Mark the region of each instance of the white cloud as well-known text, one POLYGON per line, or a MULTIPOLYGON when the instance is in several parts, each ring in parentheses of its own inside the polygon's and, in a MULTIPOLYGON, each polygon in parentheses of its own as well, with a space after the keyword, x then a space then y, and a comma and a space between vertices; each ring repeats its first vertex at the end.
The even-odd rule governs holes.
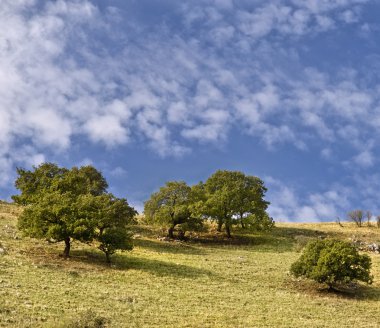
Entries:
POLYGON ((118 178, 123 177, 127 175, 127 171, 123 168, 119 166, 114 168, 109 172, 112 177, 118 178))
POLYGON ((230 10, 234 8, 233 0, 214 0, 215 5, 220 8, 222 9, 226 9, 230 10))
POLYGON ((372 152, 368 150, 364 150, 364 151, 360 153, 356 156, 353 159, 354 163, 364 168, 368 168, 374 165, 375 160, 374 156, 372 152))
POLYGON ((338 9, 342 9, 358 4, 362 4, 367 2, 370 0, 292 0, 291 2, 297 6, 307 8, 310 12, 318 14, 319 13, 325 13, 329 11, 337 10, 338 9))
MULTIPOLYGON (((10 124, 21 124, 22 135, 32 137, 37 145, 57 147, 63 149, 69 147, 71 138, 78 133, 85 133, 91 141, 109 146, 121 145, 132 140, 135 134, 147 138, 147 142, 162 155, 171 153, 182 154, 187 152, 188 147, 173 138, 172 129, 180 128, 180 134, 186 139, 217 142, 226 138, 235 118, 245 126, 248 133, 262 138, 270 146, 278 142, 291 142, 301 149, 306 147, 298 139, 292 125, 282 119, 289 109, 283 106, 286 98, 278 89, 278 82, 264 76, 260 70, 248 70, 266 80, 265 85, 259 89, 245 86, 244 74, 232 71, 226 64, 215 58, 210 57, 199 45, 202 39, 185 40, 178 37, 171 40, 159 40, 155 38, 143 44, 132 45, 128 44, 121 54, 100 56, 91 49, 93 43, 89 23, 95 29, 107 28, 111 23, 90 1, 60 1, 40 3, 42 10, 31 15, 23 15, 25 10, 33 8, 37 1, 7 2, 5 7, 6 19, 2 19, 4 40, 1 54, 2 71, 0 82, 8 85, 0 107, 9 109, 1 115, 9 122, 9 113, 22 115, 22 120, 10 124), (270 122, 271 116, 281 108, 283 113, 280 117, 281 122, 274 124, 270 122), (71 55, 67 52, 77 41, 80 47, 71 55), (196 85, 194 93, 190 91, 192 85, 196 85)), ((235 16, 223 23, 224 12, 230 12, 235 5, 232 1, 213 1, 215 8, 205 6, 196 16, 209 16, 215 28, 209 28, 212 37, 204 39, 221 45, 235 37, 236 29, 240 28, 252 37, 259 38, 275 30, 279 33, 299 35, 320 27, 331 28, 329 13, 334 10, 345 9, 355 1, 337 2, 333 4, 311 2, 306 3, 293 2, 294 6, 284 5, 281 1, 262 4, 251 12, 241 7, 235 16), (312 16, 316 23, 313 29, 312 16)), ((316 104, 319 112, 326 105, 334 108, 340 116, 357 118, 372 102, 367 93, 356 89, 355 85, 343 84, 334 90, 326 83, 317 90, 307 90, 301 81, 303 87, 296 87, 291 103, 302 109, 303 124, 314 127, 320 136, 332 140, 334 134, 321 113, 306 111, 316 104)), ((11 143, 12 134, 8 129, 3 129, 1 139, 11 143)), ((242 43, 245 39, 240 35, 237 42, 242 43)), ((186 12, 186 17, 191 17, 192 12, 186 12)))
POLYGON ((337 216, 341 216, 350 210, 350 203, 352 195, 351 189, 337 186, 321 193, 310 193, 305 195, 301 198, 294 188, 288 186, 283 182, 269 176, 264 178, 268 187, 268 194, 267 198, 271 203, 268 210, 271 216, 278 220, 301 221, 299 222, 324 220, 327 221, 334 221, 337 216))
POLYGON ((83 159, 78 163, 75 165, 79 167, 85 166, 94 165, 94 163, 92 159, 88 158, 85 158, 83 159))
POLYGON ((330 148, 325 148, 321 150, 321 154, 322 158, 326 159, 327 160, 331 159, 333 155, 332 149, 330 148))
POLYGON ((219 45, 222 46, 227 42, 233 38, 235 33, 235 28, 231 26, 221 26, 214 28, 210 33, 210 35, 214 42, 219 45))
POLYGON ((0 185, 4 186, 8 184, 10 180, 9 174, 11 171, 13 167, 13 160, 12 160, 8 157, 3 156, 1 157, 0 158, 0 185))
POLYGON ((46 161, 44 154, 40 153, 34 148, 30 146, 26 145, 18 148, 17 153, 14 154, 14 160, 18 162, 24 163, 29 166, 37 166, 42 163, 46 161))
MULTIPOLYGON (((301 41, 329 30, 342 28, 342 24, 366 24, 361 21, 360 8, 365 1, 346 0, 328 1, 257 1, 253 7, 233 0, 206 0, 196 3, 184 2, 179 7, 175 21, 186 22, 175 31, 168 26, 145 30, 134 22, 128 22, 113 8, 101 12, 93 2, 68 0, 48 1, 19 0, 2 2, 0 13, 0 167, 0 186, 9 182, 9 172, 15 164, 31 165, 43 161, 47 152, 62 152, 70 149, 72 140, 77 137, 84 137, 91 142, 111 147, 137 142, 151 149, 160 156, 183 156, 190 152, 194 142, 220 144, 228 139, 231 130, 236 129, 260 140, 270 149, 287 142, 302 150, 309 149, 308 141, 322 141, 322 156, 331 157, 332 144, 350 144, 357 152, 364 149, 369 129, 379 127, 379 100, 377 88, 360 80, 353 72, 343 71, 342 75, 332 76, 316 69, 300 69, 301 63, 297 49, 301 41)), ((299 211, 309 217, 320 217, 335 214, 336 210, 331 199, 324 194, 301 201, 292 189, 280 187, 283 193, 276 196, 280 202, 271 210, 279 216, 291 217, 299 211)), ((351 160, 365 169, 373 166, 377 161, 374 147, 351 160)), ((374 130, 372 137, 376 139, 378 132, 374 130)))
POLYGON ((64 149, 68 148, 70 144, 70 138, 72 134, 72 128, 69 121, 53 110, 46 109, 40 108, 42 109, 31 109, 23 113, 19 126, 22 130, 21 135, 32 136, 34 145, 38 145, 40 144, 55 148, 64 149))
POLYGON ((202 142, 214 142, 221 139, 223 140, 225 136, 225 128, 223 125, 213 124, 207 124, 203 125, 198 125, 192 128, 182 130, 182 136, 189 139, 193 139, 198 140, 202 142))
POLYGON ((167 116, 168 114, 168 121, 169 123, 178 124, 185 124, 189 117, 189 111, 186 105, 183 101, 179 101, 179 102, 174 103, 169 106, 167 116))
POLYGON ((303 36, 312 33, 324 32, 332 29, 336 27, 337 15, 347 24, 357 22, 358 18, 358 14, 346 8, 350 8, 354 4, 366 2, 364 1, 302 1, 294 0, 291 5, 285 1, 274 1, 262 2, 252 11, 240 10, 238 13, 239 27, 242 32, 256 40, 266 36, 273 32, 286 36, 303 36))
POLYGON ((348 9, 344 11, 343 11, 340 16, 343 21, 347 23, 354 23, 358 21, 359 20, 358 15, 355 11, 348 9))
POLYGON ((94 116, 84 124, 84 130, 88 135, 92 141, 97 142, 102 142, 110 147, 117 145, 124 144, 128 142, 128 132, 123 126, 119 118, 115 116, 109 115, 104 115, 100 116, 94 116))

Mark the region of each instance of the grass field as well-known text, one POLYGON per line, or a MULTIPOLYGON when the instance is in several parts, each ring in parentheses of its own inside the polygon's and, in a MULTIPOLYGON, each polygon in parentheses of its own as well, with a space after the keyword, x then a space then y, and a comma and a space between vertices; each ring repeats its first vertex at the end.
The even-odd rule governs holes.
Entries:
POLYGON ((133 252, 115 254, 111 268, 105 264, 103 254, 86 245, 74 242, 71 259, 65 260, 59 256, 64 246, 21 237, 15 226, 19 209, 13 206, 0 204, 0 243, 7 253, 0 255, 0 327, 64 327, 85 317, 105 318, 108 327, 347 327, 380 327, 380 254, 371 254, 375 279, 373 285, 358 288, 355 293, 330 293, 308 281, 293 279, 288 272, 290 265, 300 256, 300 252, 308 240, 324 235, 347 239, 354 235, 357 239, 380 242, 380 229, 363 227, 359 229, 349 224, 340 227, 336 224, 279 224, 271 234, 244 235, 235 230, 235 237, 230 241, 224 240, 221 236, 216 239, 206 236, 199 240, 187 243, 157 241, 158 231, 136 228, 138 235, 133 252))

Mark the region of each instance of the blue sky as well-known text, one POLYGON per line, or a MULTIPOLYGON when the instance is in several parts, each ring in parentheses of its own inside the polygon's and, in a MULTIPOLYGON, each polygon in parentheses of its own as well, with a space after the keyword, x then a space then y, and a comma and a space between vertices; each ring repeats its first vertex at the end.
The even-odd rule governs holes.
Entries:
POLYGON ((15 166, 30 168, 44 161, 52 161, 64 166, 92 164, 103 172, 115 194, 126 199, 139 210, 149 195, 169 180, 184 180, 191 184, 205 179, 217 169, 239 170, 261 177, 268 188, 267 199, 272 203, 268 211, 277 220, 332 220, 355 208, 362 208, 380 214, 378 198, 380 183, 379 161, 380 83, 379 1, 353 0, 275 0, 271 1, 247 0, 108 0, 62 0, 50 1, 28 0, 2 0, 0 4, 0 197, 7 200, 14 192, 15 166))

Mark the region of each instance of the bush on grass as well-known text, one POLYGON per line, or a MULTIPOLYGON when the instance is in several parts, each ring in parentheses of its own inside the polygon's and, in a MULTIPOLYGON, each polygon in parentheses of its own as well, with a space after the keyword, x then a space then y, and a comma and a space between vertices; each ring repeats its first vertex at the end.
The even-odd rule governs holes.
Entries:
POLYGON ((319 283, 324 283, 328 285, 329 289, 334 289, 339 285, 346 285, 352 282, 360 281, 371 284, 374 277, 370 274, 371 260, 369 256, 365 254, 361 255, 355 247, 349 243, 344 241, 331 239, 327 240, 317 240, 309 242, 300 258, 291 266, 291 273, 295 276, 308 278, 314 280, 319 283))

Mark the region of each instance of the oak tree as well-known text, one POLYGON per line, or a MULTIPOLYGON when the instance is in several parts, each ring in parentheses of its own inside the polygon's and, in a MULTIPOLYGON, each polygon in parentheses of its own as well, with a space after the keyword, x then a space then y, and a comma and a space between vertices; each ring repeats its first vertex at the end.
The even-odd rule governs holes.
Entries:
POLYGON ((235 171, 219 170, 209 177, 204 185, 205 199, 201 210, 203 214, 217 222, 219 232, 224 225, 228 238, 231 238, 231 226, 239 220, 244 228, 247 225, 254 225, 255 220, 265 220, 274 221, 265 213, 269 203, 264 200, 266 189, 262 180, 257 177, 251 176, 246 176, 243 172, 235 171))
POLYGON ((111 254, 117 249, 131 249, 131 241, 126 227, 136 213, 134 209, 130 207, 125 199, 119 199, 107 192, 108 185, 102 174, 92 166, 74 167, 72 169, 62 168, 52 163, 44 163, 32 170, 17 169, 18 177, 15 183, 16 188, 20 190, 20 194, 12 196, 15 202, 25 206, 23 213, 19 216, 18 227, 28 236, 39 238, 46 238, 56 242, 65 241, 65 247, 63 255, 69 257, 72 238, 82 242, 98 241, 100 249, 105 252, 108 261, 111 254), (110 234, 115 238, 109 238, 110 234))
POLYGON ((174 238, 174 230, 177 225, 186 224, 190 226, 199 224, 200 226, 202 221, 193 215, 192 206, 194 194, 191 187, 187 185, 184 181, 169 181, 155 193, 152 194, 149 200, 144 203, 144 213, 145 217, 148 222, 163 224, 168 230, 168 238, 174 238))

